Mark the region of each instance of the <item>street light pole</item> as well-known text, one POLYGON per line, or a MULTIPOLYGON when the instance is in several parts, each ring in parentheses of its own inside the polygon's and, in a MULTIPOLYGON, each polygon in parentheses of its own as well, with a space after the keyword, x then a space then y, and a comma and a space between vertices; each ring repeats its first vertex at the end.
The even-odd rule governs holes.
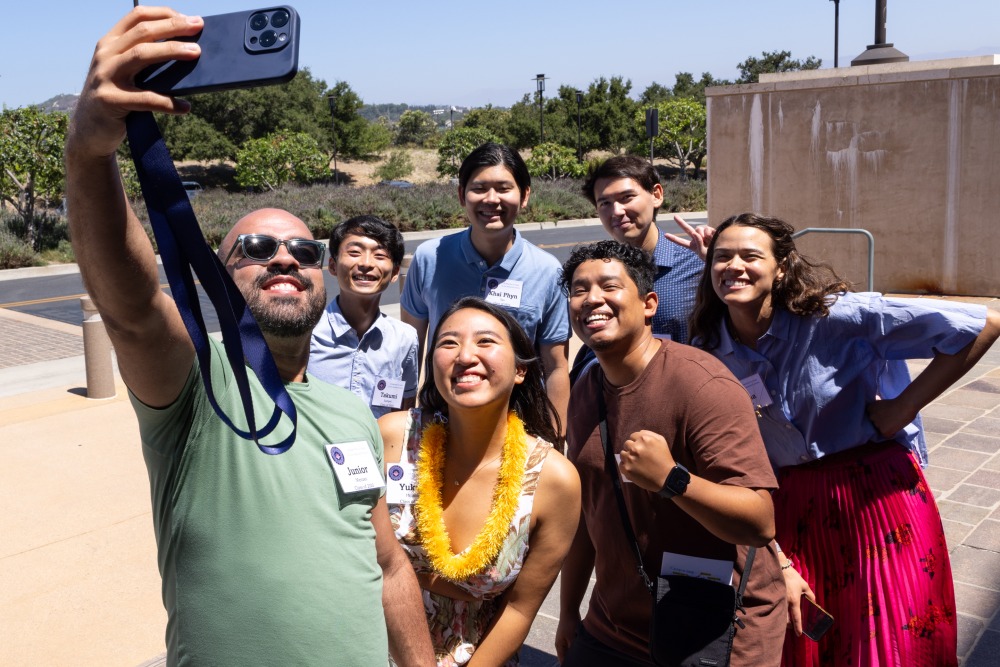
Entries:
POLYGON ((336 125, 336 118, 335 116, 337 96, 331 93, 327 98, 331 114, 334 164, 334 171, 335 183, 339 185, 339 175, 337 165, 337 148, 336 125))
POLYGON ((839 6, 840 0, 832 0, 835 5, 835 34, 834 57, 834 68, 839 67, 839 6))
POLYGON ((536 74, 536 83, 540 116, 540 143, 544 143, 544 101, 545 79, 545 74, 536 74))
POLYGON ((581 124, 581 107, 583 96, 583 91, 579 90, 575 90, 575 95, 578 107, 578 162, 582 162, 581 124))

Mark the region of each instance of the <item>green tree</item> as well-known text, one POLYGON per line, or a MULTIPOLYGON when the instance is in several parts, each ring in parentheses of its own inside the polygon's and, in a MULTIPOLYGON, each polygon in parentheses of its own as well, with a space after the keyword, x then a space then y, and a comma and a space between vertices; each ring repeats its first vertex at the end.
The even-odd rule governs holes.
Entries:
MULTIPOLYGON (((654 81, 643 91, 638 100, 640 106, 644 108, 657 105, 658 103, 670 98, 673 94, 670 89, 654 81)), ((678 77, 682 76, 678 73, 678 77)))
POLYGON ((333 117, 335 128, 333 136, 337 153, 350 159, 363 159, 380 154, 392 143, 392 132, 383 120, 368 121, 359 113, 364 104, 362 100, 345 81, 339 81, 326 95, 334 97, 333 117))
POLYGON ((822 60, 810 55, 805 61, 793 60, 789 51, 776 51, 772 52, 762 52, 761 58, 749 57, 737 66, 741 74, 735 82, 739 84, 759 83, 759 75, 763 73, 778 73, 782 72, 817 69, 821 67, 822 60))
POLYGON ((472 109, 465 114, 461 126, 469 128, 479 128, 484 129, 504 142, 510 144, 509 133, 509 127, 511 120, 511 111, 488 105, 484 107, 472 109))
POLYGON ((395 150, 390 152, 388 159, 385 163, 376 169, 374 173, 377 178, 384 181, 391 181, 403 179, 410 175, 414 171, 414 166, 408 152, 401 150, 395 150))
POLYGON ((472 127, 459 127, 445 132, 438 150, 439 157, 437 167, 437 173, 442 176, 457 176, 461 163, 473 150, 481 145, 490 141, 499 141, 500 139, 484 128, 472 127))
POLYGON ((705 93, 705 89, 710 86, 731 85, 730 81, 719 79, 715 79, 710 73, 706 72, 702 73, 701 78, 696 81, 691 73, 685 72, 680 72, 675 75, 675 83, 671 91, 672 97, 680 97, 693 99, 704 105, 706 100, 705 93))
MULTIPOLYGON (((259 88, 208 93, 193 97, 190 116, 203 120, 223 137, 225 141, 205 135, 204 128, 195 128, 193 133, 209 140, 212 152, 227 148, 230 153, 210 155, 207 159, 233 159, 236 149, 249 139, 262 138, 280 127, 289 132, 310 134, 324 149, 331 147, 330 114, 324 95, 326 84, 323 80, 313 79, 308 68, 303 68, 289 83, 259 88)), ((185 126, 194 121, 184 117, 161 116, 160 121, 164 137, 169 146, 177 145, 187 150, 191 145, 190 139, 184 136, 193 132, 185 126)), ((199 158, 187 154, 172 153, 177 159, 206 159, 204 149, 199 158)))
POLYGON ((609 80, 602 77, 591 83, 584 98, 583 111, 583 123, 588 132, 588 136, 594 136, 596 145, 585 147, 585 150, 598 149, 619 153, 625 148, 633 144, 637 138, 632 121, 637 103, 628 96, 631 90, 631 81, 616 75, 609 80))
MULTIPOLYGON (((681 97, 672 97, 656 105, 659 112, 659 133, 654 139, 654 148, 662 155, 674 158, 679 162, 681 179, 686 180, 686 166, 689 161, 693 164, 695 178, 699 176, 700 166, 706 152, 706 124, 707 116, 705 107, 693 99, 681 97)), ((641 109, 636 112, 634 119, 635 126, 640 132, 645 130, 645 111, 641 109)))
POLYGON ((169 138, 165 137, 165 141, 170 152, 175 159, 207 161, 219 160, 236 154, 236 148, 231 141, 203 118, 191 114, 179 117, 172 123, 169 138))
POLYGON ((402 113, 397 124, 395 143, 399 145, 414 145, 422 147, 437 131, 437 125, 430 113, 417 110, 407 110, 402 113))
POLYGON ((24 223, 24 240, 33 250, 38 250, 38 222, 35 208, 39 202, 52 203, 60 198, 64 189, 65 175, 63 163, 63 152, 69 115, 60 112, 46 113, 35 107, 24 107, 16 109, 4 109, 0 116, 0 199, 12 205, 24 223))
POLYGON ((533 147, 531 155, 526 162, 529 172, 533 176, 548 180, 556 180, 560 178, 569 177, 579 178, 585 174, 585 167, 577 160, 575 150, 554 142, 546 142, 533 147))
POLYGON ((329 177, 329 164, 326 156, 314 138, 305 133, 294 133, 278 132, 259 139, 251 139, 237 152, 236 177, 237 183, 244 187, 273 190, 288 182, 307 184, 329 177))
POLYGON ((507 145, 516 150, 521 150, 532 147, 539 142, 539 112, 537 102, 533 101, 531 95, 525 94, 521 100, 510 107, 509 114, 509 120, 507 126, 508 132, 504 140, 507 145))

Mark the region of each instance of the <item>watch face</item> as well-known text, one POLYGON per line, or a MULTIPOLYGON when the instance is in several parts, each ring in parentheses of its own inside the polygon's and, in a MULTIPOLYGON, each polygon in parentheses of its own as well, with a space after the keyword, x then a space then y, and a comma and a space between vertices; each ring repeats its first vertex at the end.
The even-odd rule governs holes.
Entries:
POLYGON ((667 487, 676 495, 680 495, 684 493, 690 481, 690 473, 683 467, 678 464, 673 468, 668 476, 667 487))

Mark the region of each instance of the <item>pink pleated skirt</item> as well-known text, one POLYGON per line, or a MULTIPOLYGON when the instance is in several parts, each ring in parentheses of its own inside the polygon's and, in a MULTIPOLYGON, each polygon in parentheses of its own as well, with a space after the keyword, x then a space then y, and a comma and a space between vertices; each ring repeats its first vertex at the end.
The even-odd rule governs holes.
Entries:
POLYGON ((933 495, 915 458, 899 443, 870 443, 807 465, 782 468, 779 477, 780 488, 774 495, 777 541, 816 594, 817 602, 835 617, 834 625, 818 643, 787 631, 782 661, 784 667, 842 666, 847 667, 945 667, 957 665, 957 620, 951 568, 941 519, 933 495))

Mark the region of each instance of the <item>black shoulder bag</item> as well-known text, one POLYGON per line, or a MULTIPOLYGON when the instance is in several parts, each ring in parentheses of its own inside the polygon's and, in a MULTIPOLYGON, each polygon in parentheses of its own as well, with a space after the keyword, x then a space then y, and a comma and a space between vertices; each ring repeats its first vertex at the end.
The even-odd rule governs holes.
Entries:
POLYGON ((754 547, 749 548, 739 588, 705 579, 678 575, 658 576, 654 586, 643 565, 641 552, 630 521, 621 485, 620 474, 609 439, 607 421, 607 410, 600 387, 598 393, 601 438, 605 456, 605 467, 612 480, 623 525, 633 549, 639 575, 652 597, 653 609, 650 631, 650 655, 654 663, 662 667, 728 667, 737 626, 741 629, 746 628, 736 611, 746 614, 742 604, 742 598, 751 570, 756 551, 754 547))

